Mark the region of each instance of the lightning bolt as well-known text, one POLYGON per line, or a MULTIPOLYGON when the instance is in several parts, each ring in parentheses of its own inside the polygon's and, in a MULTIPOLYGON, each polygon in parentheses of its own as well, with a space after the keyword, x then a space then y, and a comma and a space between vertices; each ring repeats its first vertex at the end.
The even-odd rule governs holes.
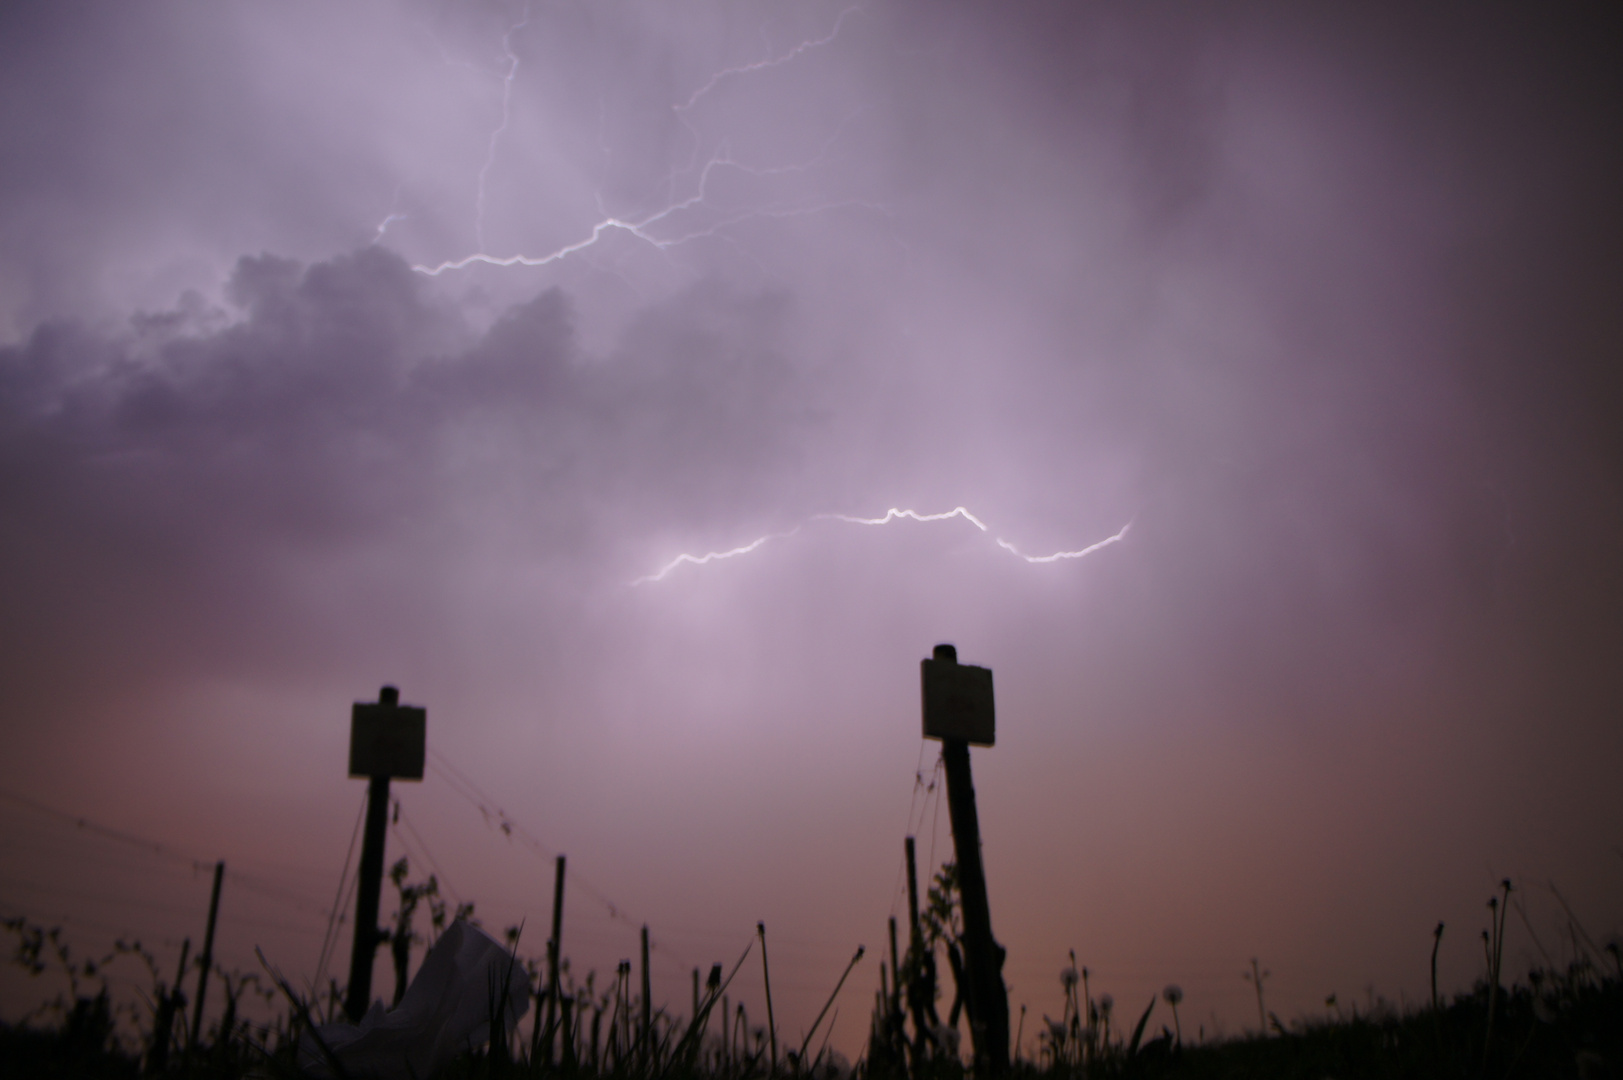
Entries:
POLYGON ((982 532, 987 532, 987 526, 961 505, 946 513, 920 515, 917 511, 892 508, 879 518, 862 518, 839 514, 815 514, 811 520, 837 520, 853 524, 872 525, 884 525, 899 519, 909 519, 921 522, 929 522, 946 520, 956 517, 961 517, 973 524, 982 532))
POLYGON ((510 122, 512 89, 520 66, 520 61, 512 46, 513 35, 528 24, 531 11, 527 1, 521 19, 507 29, 502 38, 502 47, 508 62, 507 70, 502 80, 501 115, 499 124, 491 131, 487 144, 486 159, 478 174, 475 212, 475 239, 477 248, 484 249, 484 217, 488 176, 495 163, 498 145, 510 122))
POLYGON ((755 551, 770 540, 785 538, 798 532, 800 527, 796 527, 785 532, 766 534, 743 546, 720 552, 709 552, 702 556, 696 556, 686 553, 680 554, 656 572, 636 579, 629 583, 632 586, 660 581, 682 564, 703 565, 716 561, 735 557, 755 551))
POLYGON ((838 36, 847 16, 860 9, 855 4, 840 11, 829 34, 822 38, 798 43, 780 56, 718 71, 702 86, 695 90, 685 103, 673 106, 673 111, 680 114, 692 109, 699 101, 727 79, 776 67, 789 62, 809 50, 831 44, 838 36))
POLYGON ((1115 534, 1077 551, 1061 551, 1045 556, 1034 556, 1023 554, 1011 543, 1000 538, 996 544, 1029 563, 1052 563, 1057 561, 1081 558, 1105 547, 1122 541, 1126 536, 1131 526, 1131 521, 1115 534))
MULTIPOLYGON (((961 517, 983 533, 989 533, 989 527, 965 507, 960 506, 942 513, 921 514, 911 509, 890 508, 883 516, 870 518, 834 513, 814 514, 789 530, 765 534, 747 544, 724 551, 713 551, 700 556, 684 553, 676 556, 654 573, 634 579, 629 585, 634 586, 662 581, 680 566, 687 564, 699 566, 752 553, 770 541, 792 537, 811 521, 828 520, 867 526, 882 526, 898 520, 907 519, 923 523, 939 522, 961 517)), ((1044 564, 1082 558, 1125 539, 1131 526, 1131 521, 1113 535, 1077 550, 1063 551, 1044 556, 1025 555, 1013 544, 1003 538, 995 538, 998 547, 1031 564, 1044 564)))
POLYGON ((405 214, 397 212, 392 212, 380 222, 376 228, 376 233, 373 240, 374 244, 381 242, 390 225, 397 221, 404 220, 409 216, 405 214))
POLYGON ((488 175, 495 166, 498 144, 509 125, 512 91, 521 65, 511 39, 529 20, 527 5, 524 18, 505 32, 502 45, 508 61, 503 81, 501 119, 488 138, 486 158, 477 178, 475 253, 437 263, 413 265, 414 271, 434 277, 474 265, 543 267, 597 245, 608 233, 624 232, 662 252, 699 239, 719 236, 732 227, 754 219, 782 219, 846 209, 860 209, 885 214, 885 207, 855 199, 833 200, 812 204, 758 207, 725 215, 705 226, 674 235, 660 235, 654 230, 679 215, 706 205, 712 176, 718 169, 731 169, 759 179, 811 170, 824 160, 857 113, 847 116, 813 157, 791 165, 760 168, 735 159, 725 144, 699 167, 697 163, 702 137, 687 117, 703 99, 726 81, 790 63, 807 52, 834 43, 855 6, 842 10, 825 36, 800 42, 778 55, 715 72, 684 101, 670 106, 676 119, 691 136, 692 146, 687 165, 668 174, 665 206, 639 217, 610 214, 599 205, 603 216, 577 240, 543 254, 494 255, 486 249, 483 230, 488 175), (690 175, 699 173, 693 193, 684 199, 676 196, 678 177, 690 175))
MULTIPOLYGON (((729 159, 717 158, 707 163, 701 175, 698 191, 690 198, 669 205, 637 221, 610 216, 596 223, 585 238, 544 255, 536 256, 522 254, 500 257, 480 252, 433 266, 417 265, 413 269, 429 276, 438 276, 446 271, 462 269, 477 262, 502 267, 518 265, 536 267, 548 265, 596 244, 607 231, 622 230, 660 250, 697 238, 698 233, 663 240, 646 230, 670 217, 704 202, 712 169, 733 164, 729 159)), ((713 232, 717 226, 705 231, 713 232)))

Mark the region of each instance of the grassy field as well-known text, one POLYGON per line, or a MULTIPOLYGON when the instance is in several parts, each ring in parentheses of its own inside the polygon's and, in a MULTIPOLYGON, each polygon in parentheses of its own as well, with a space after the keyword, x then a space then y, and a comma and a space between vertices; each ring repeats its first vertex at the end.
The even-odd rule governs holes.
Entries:
MULTIPOLYGON (((1144 1011, 1118 1017, 1109 994, 1094 997, 1074 963, 1060 975, 1066 1003, 1061 1019, 1042 1018, 1035 1057, 1016 1057, 1008 1076, 1062 1080, 1102 1077, 1228 1078, 1425 1077, 1488 1080, 1515 1077, 1623 1077, 1623 957, 1616 942, 1600 947, 1574 926, 1571 961, 1560 970, 1536 969, 1513 981, 1501 971, 1506 903, 1497 897, 1490 903, 1491 931, 1483 932, 1483 973, 1471 991, 1403 1011, 1388 1005, 1345 1011, 1330 1000, 1325 1017, 1287 1022, 1258 1008, 1266 1032, 1217 1041, 1186 1041, 1177 1012, 1182 992, 1171 986, 1144 1011)), ((943 954, 957 967, 951 867, 936 876, 916 946, 876 993, 866 1050, 855 1064, 815 1047, 816 1025, 799 1044, 729 1008, 718 970, 688 1018, 652 1006, 645 1013, 627 964, 601 987, 594 974, 576 982, 562 964, 558 1000, 546 1010, 545 963, 524 959, 536 1005, 513 1033, 462 1055, 437 1074, 443 1078, 559 1077, 583 1080, 735 1080, 817 1076, 823 1080, 957 1080, 970 1075, 968 1044, 954 1034, 969 1027, 955 1000, 944 1024, 935 1019, 935 1004, 952 996, 953 983, 935 987, 934 961, 943 954)), ((183 958, 172 980, 137 942, 120 942, 104 957, 78 958, 58 930, 11 919, 12 959, 31 973, 64 975, 68 990, 16 1022, 0 1024, 0 1075, 23 1077, 294 1077, 301 1031, 338 1014, 339 987, 306 997, 267 972, 211 972, 210 1025, 193 1031, 193 1011, 177 985, 196 987, 199 963, 183 958), (109 990, 109 971, 142 967, 151 991, 117 1002, 109 990), (268 1022, 246 1019, 248 1012, 275 1017, 268 1022)), ((413 898, 402 871, 395 879, 406 918, 395 925, 406 928, 413 898)), ((443 929, 447 915, 434 906, 433 932, 443 929)), ((421 886, 416 900, 433 900, 421 886)))
MULTIPOLYGON (((1440 1077, 1616 1077, 1623 1062, 1623 980, 1585 967, 1509 988, 1499 996, 1492 1020, 1486 987, 1433 1010, 1286 1026, 1268 1036, 1186 1046, 1163 1034, 1132 1047, 1124 1041, 1096 1042, 1080 1059, 1046 1051, 1040 1060, 1015 1062, 1010 1075, 1036 1078, 1125 1077, 1209 1078, 1440 1077)), ((148 1069, 152 1033, 136 1048, 115 1040, 104 1007, 91 997, 55 1026, 6 1025, 0 1028, 0 1058, 6 1075, 21 1077, 136 1077, 144 1073, 192 1077, 296 1076, 291 1040, 293 1024, 268 1030, 215 1026, 190 1054, 176 1051, 164 1068, 148 1069)), ((486 1050, 466 1055, 441 1073, 447 1078, 556 1076, 621 1080, 745 1079, 770 1076, 771 1068, 759 1052, 722 1062, 713 1044, 689 1061, 673 1053, 672 1034, 681 1024, 661 1024, 657 1054, 645 1065, 633 1055, 595 1068, 581 1057, 552 1065, 526 1060, 523 1051, 493 1056, 486 1050)), ((859 1060, 853 1072, 866 1077, 908 1077, 955 1080, 970 1072, 957 1057, 936 1056, 905 1067, 896 1061, 859 1060)), ((806 1075, 786 1060, 778 1069, 780 1075, 806 1075)), ((845 1071, 820 1061, 815 1072, 825 1076, 845 1071)))

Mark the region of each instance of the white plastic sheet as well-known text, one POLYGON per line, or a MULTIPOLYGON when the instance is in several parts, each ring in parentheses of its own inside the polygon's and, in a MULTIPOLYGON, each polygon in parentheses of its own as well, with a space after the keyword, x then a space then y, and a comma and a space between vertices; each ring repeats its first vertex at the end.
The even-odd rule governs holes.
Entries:
POLYGON ((424 1080, 460 1054, 483 1045, 489 1038, 493 1007, 503 1008, 503 1031, 512 1032, 530 1004, 527 973, 500 943, 478 928, 459 920, 446 929, 431 947, 397 1007, 388 1011, 377 1000, 359 1023, 337 1022, 319 1026, 300 1041, 299 1065, 311 1076, 336 1077, 329 1056, 335 1057, 347 1077, 375 1080, 424 1080))

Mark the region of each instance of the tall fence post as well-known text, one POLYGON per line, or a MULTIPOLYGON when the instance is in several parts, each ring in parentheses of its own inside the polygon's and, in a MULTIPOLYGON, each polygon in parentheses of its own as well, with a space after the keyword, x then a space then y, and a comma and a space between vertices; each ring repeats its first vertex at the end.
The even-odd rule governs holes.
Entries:
POLYGON ((359 1022, 369 1007, 375 952, 383 937, 378 924, 384 858, 390 778, 385 774, 369 777, 368 802, 363 837, 363 849, 358 871, 359 879, 351 961, 344 1011, 352 1021, 359 1022))
POLYGON ((970 743, 992 746, 995 733, 991 670, 958 664, 955 646, 941 643, 921 666, 924 714, 924 735, 941 739, 964 925, 966 1000, 974 1043, 975 1068, 978 1076, 997 1075, 1007 1071, 1009 1062, 1009 1016, 1007 994, 1001 974, 1005 952, 992 935, 969 751, 970 743))
POLYGON ((915 840, 914 836, 907 836, 904 843, 908 886, 910 925, 910 949, 922 948, 922 932, 919 915, 918 886, 916 870, 915 840))
POLYGON ((561 932, 566 860, 565 856, 559 855, 556 859, 551 934, 548 953, 548 975, 549 985, 547 997, 546 1042, 544 1059, 549 1066, 553 1064, 554 1035, 560 1002, 559 978, 561 959, 561 932))
POLYGON ((367 777, 369 786, 362 855, 358 870, 356 910, 345 1012, 351 1021, 359 1023, 370 1005, 372 972, 376 949, 386 935, 378 928, 378 913, 382 884, 390 779, 422 780, 425 754, 426 712, 421 708, 399 705, 399 692, 394 686, 383 686, 376 704, 356 702, 352 711, 349 770, 351 778, 367 777))
POLYGON ((209 912, 203 949, 200 961, 201 966, 188 1049, 188 1055, 199 1043, 206 990, 213 958, 213 946, 224 868, 223 860, 217 862, 215 866, 209 912))

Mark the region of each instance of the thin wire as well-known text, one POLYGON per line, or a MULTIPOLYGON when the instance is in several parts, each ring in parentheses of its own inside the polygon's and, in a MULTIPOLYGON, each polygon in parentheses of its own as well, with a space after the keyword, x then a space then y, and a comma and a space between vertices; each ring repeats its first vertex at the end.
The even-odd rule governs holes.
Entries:
MULTIPOLYGON (((179 948, 182 942, 178 937, 162 936, 157 938, 141 937, 128 926, 118 926, 61 912, 50 921, 74 925, 109 933, 119 937, 128 937, 134 940, 157 941, 168 948, 179 948)), ((15 917, 31 918, 22 908, 7 900, 0 898, 0 909, 8 909, 15 913, 15 917)))
POLYGON ((318 902, 281 888, 275 884, 253 876, 234 871, 228 866, 226 870, 226 877, 233 880, 239 885, 251 891, 277 899, 296 907, 321 915, 329 915, 329 909, 318 902))
MULTIPOLYGON (((905 836, 914 835, 913 818, 918 805, 920 789, 925 788, 922 772, 922 766, 927 744, 922 738, 914 773, 915 781, 911 793, 905 836)), ((889 915, 896 916, 899 910, 906 872, 905 848, 899 863, 891 897, 889 915)))
MULTIPOLYGON (((935 857, 936 842, 939 831, 939 815, 942 784, 939 779, 935 782, 934 803, 934 808, 932 820, 928 875, 927 880, 934 875, 936 868, 935 857)), ((944 768, 944 755, 938 758, 936 772, 940 773, 944 768)))
POLYGON ((938 800, 943 781, 943 759, 938 757, 929 779, 924 785, 926 796, 925 800, 918 808, 918 816, 915 822, 910 822, 910 826, 915 835, 923 827, 925 815, 930 811, 931 806, 936 804, 931 800, 938 800))
MULTIPOLYGON (((549 860, 557 858, 558 853, 517 822, 475 782, 450 762, 443 753, 431 747, 427 751, 430 768, 477 809, 488 826, 493 826, 510 839, 516 838, 534 853, 549 860)), ((626 914, 625 910, 594 885, 576 869, 572 869, 571 879, 575 886, 603 907, 611 918, 633 928, 643 925, 626 914)), ((689 961, 650 933, 650 951, 665 952, 684 967, 692 967, 689 961)))
MULTIPOLYGON (((347 920, 343 913, 351 907, 358 889, 359 873, 357 867, 357 872, 350 877, 347 890, 339 907, 337 926, 342 927, 347 920)), ((324 964, 317 974, 316 980, 309 983, 313 998, 318 991, 322 981, 327 977, 327 970, 324 964)), ((336 948, 339 934, 335 932, 332 943, 332 947, 336 948)), ((332 960, 333 954, 329 952, 327 962, 332 960)))
POLYGON ((335 927, 344 903, 345 887, 369 796, 368 792, 362 796, 360 807, 357 814, 333 906, 330 913, 317 966, 316 985, 319 986, 325 973, 330 950, 336 942, 335 927))
MULTIPOLYGON (((139 849, 150 855, 186 866, 196 872, 212 871, 217 861, 181 851, 170 845, 100 824, 82 816, 69 813, 1 788, 0 797, 71 825, 76 829, 98 835, 139 849)), ((288 890, 269 880, 227 867, 226 876, 245 888, 319 914, 328 915, 328 909, 317 902, 288 890)))
MULTIPOLYGON (((396 805, 398 822, 409 832, 438 884, 443 887, 457 906, 461 905, 460 896, 430 852, 428 846, 405 813, 397 800, 396 805)), ((404 838, 396 828, 396 836, 404 842, 404 838)))
POLYGON ((921 887, 926 897, 937 868, 935 864, 939 814, 945 784, 944 767, 944 757, 938 753, 927 787, 926 801, 920 806, 915 832, 922 831, 926 814, 931 814, 930 845, 926 861, 921 887))
POLYGON ((195 869, 212 869, 213 861, 182 853, 166 845, 101 825, 81 816, 70 814, 9 791, 0 788, 0 797, 47 815, 73 824, 78 829, 98 834, 145 850, 154 855, 190 865, 195 869))
MULTIPOLYGON (((121 907, 135 907, 190 916, 197 915, 197 909, 192 905, 110 894, 68 886, 48 884, 0 876, 0 888, 43 894, 69 897, 83 903, 121 907)), ((312 934, 319 931, 313 926, 299 926, 242 916, 228 909, 220 915, 223 921, 237 925, 263 926, 312 934)))
MULTIPOLYGON (((450 784, 457 793, 474 804, 489 825, 492 813, 484 803, 483 793, 441 754, 431 747, 428 751, 430 758, 429 767, 450 784)), ((496 813, 501 814, 499 806, 496 813)))
POLYGON ((326 971, 326 966, 331 957, 329 952, 336 944, 337 937, 336 928, 341 919, 341 912, 346 905, 346 890, 349 885, 350 869, 369 797, 368 793, 362 795, 356 818, 332 909, 329 913, 328 924, 317 966, 316 982, 318 986, 326 971))

